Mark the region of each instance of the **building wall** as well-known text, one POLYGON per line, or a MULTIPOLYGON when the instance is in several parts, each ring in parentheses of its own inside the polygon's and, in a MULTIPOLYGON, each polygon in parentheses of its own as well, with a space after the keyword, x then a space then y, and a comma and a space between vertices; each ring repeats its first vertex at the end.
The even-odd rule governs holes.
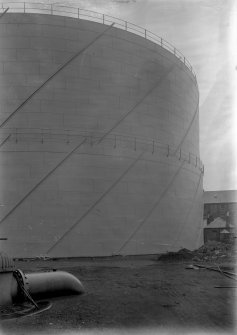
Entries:
POLYGON ((185 65, 173 55, 159 46, 143 38, 119 29, 112 28, 94 42, 92 41, 108 27, 97 23, 56 16, 32 14, 5 14, 0 21, 0 83, 1 87, 0 122, 4 122, 12 112, 12 116, 1 128, 0 169, 2 184, 0 194, 1 234, 10 239, 2 247, 11 255, 21 257, 36 256, 44 253, 53 256, 104 256, 116 254, 138 254, 162 252, 183 247, 191 249, 199 246, 202 221, 203 201, 201 164, 199 159, 198 90, 195 79, 185 65), (66 61, 81 49, 81 54, 61 71, 18 110, 19 106, 66 61))
POLYGON ((231 228, 226 228, 228 229, 221 227, 223 228, 204 228, 204 243, 208 243, 209 241, 224 242, 233 242, 236 236, 235 229, 231 228), (228 232, 228 233, 225 232, 229 231, 228 232))
POLYGON ((207 224, 211 223, 215 218, 220 217, 225 220, 228 224, 234 225, 236 224, 237 214, 237 203, 215 203, 211 204, 204 204, 204 220, 207 220, 207 224))

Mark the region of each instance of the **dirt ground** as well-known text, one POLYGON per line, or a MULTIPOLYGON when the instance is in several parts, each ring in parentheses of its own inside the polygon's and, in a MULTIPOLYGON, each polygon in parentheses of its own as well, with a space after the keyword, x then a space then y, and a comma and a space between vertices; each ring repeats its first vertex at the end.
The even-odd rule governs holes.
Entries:
MULTIPOLYGON (((79 296, 52 299, 52 307, 47 311, 35 315, 14 319, 1 321, 0 329, 3 334, 32 334, 36 333, 45 334, 67 334, 71 332, 82 333, 122 333, 161 334, 205 333, 234 334, 236 319, 235 307, 236 289, 237 283, 232 278, 228 278, 220 273, 204 269, 185 269, 190 262, 162 262, 153 257, 144 258, 115 258, 100 260, 48 260, 20 261, 16 262, 17 267, 27 272, 44 270, 53 268, 67 271, 79 278, 85 287, 86 293, 79 296), (220 288, 214 286, 226 286, 220 288)), ((233 270, 233 264, 225 264, 225 268, 233 270)))

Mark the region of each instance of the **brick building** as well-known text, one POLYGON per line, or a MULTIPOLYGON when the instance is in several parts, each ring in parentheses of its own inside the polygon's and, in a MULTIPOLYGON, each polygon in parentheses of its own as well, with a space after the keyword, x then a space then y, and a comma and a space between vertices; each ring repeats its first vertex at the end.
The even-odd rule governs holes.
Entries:
POLYGON ((208 191, 204 192, 204 242, 207 242, 209 240, 216 240, 220 241, 229 239, 236 235, 237 217, 237 190, 231 190, 229 191, 208 191))

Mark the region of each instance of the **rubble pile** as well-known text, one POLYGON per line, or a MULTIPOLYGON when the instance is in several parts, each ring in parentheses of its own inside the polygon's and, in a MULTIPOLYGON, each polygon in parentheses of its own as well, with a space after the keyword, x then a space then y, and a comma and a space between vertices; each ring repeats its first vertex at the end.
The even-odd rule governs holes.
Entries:
POLYGON ((191 260, 193 257, 193 252, 187 249, 183 248, 176 252, 168 252, 159 256, 158 259, 160 261, 180 261, 191 260))
POLYGON ((224 260, 234 259, 237 255, 237 253, 234 242, 230 242, 226 243, 214 241, 209 241, 198 249, 193 251, 183 248, 176 252, 168 252, 165 254, 159 256, 158 259, 160 261, 182 261, 191 260, 195 262, 214 262, 224 260))
POLYGON ((234 243, 232 242, 225 243, 221 242, 213 241, 209 241, 206 243, 198 249, 193 252, 194 256, 192 261, 215 261, 223 259, 224 260, 234 257, 236 255, 234 245, 234 243))

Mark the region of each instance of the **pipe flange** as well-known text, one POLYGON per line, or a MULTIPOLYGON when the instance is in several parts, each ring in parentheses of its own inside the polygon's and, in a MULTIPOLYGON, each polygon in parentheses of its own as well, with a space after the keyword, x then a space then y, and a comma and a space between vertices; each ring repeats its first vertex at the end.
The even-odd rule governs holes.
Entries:
POLYGON ((25 292, 28 291, 29 284, 27 278, 27 276, 19 269, 18 269, 13 272, 13 275, 16 280, 18 284, 18 297, 23 298, 25 298, 26 297, 25 292))

